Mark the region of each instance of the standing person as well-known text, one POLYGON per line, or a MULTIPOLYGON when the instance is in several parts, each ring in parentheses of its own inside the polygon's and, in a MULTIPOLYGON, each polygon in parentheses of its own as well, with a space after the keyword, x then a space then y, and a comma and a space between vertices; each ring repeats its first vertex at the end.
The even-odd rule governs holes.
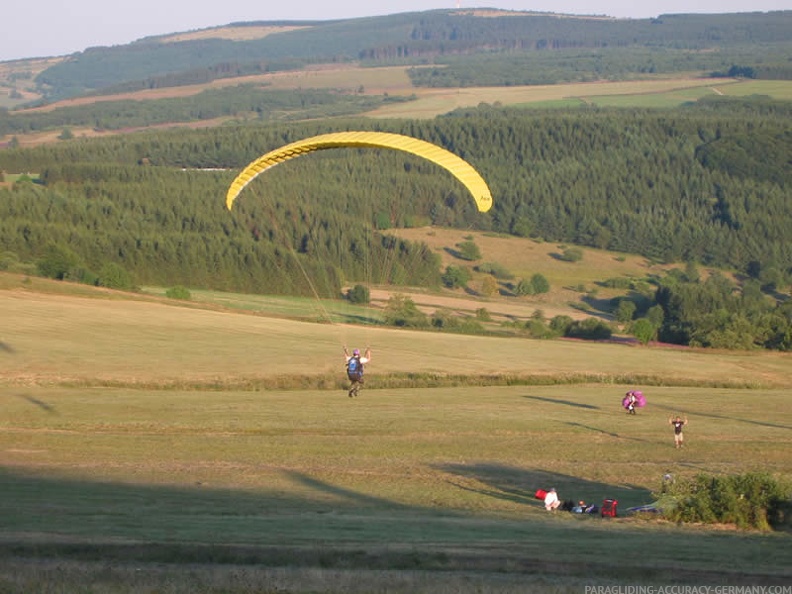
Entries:
POLYGON ((669 418, 669 424, 673 426, 674 430, 674 437, 675 447, 679 448, 683 447, 684 436, 683 435, 683 426, 688 423, 687 416, 683 421, 678 414, 675 418, 673 417, 669 418))
POLYGON ((544 500, 544 504, 547 511, 553 511, 557 509, 561 504, 556 492, 556 488, 551 488, 547 493, 544 500))
POLYGON ((628 414, 636 414, 635 407, 636 407, 637 399, 635 394, 632 390, 627 393, 627 408, 628 414))
POLYGON ((349 355, 346 345, 344 351, 347 374, 351 383, 348 394, 350 398, 357 396, 363 383, 364 365, 368 363, 371 359, 371 350, 367 347, 363 357, 359 349, 354 349, 352 355, 349 355))

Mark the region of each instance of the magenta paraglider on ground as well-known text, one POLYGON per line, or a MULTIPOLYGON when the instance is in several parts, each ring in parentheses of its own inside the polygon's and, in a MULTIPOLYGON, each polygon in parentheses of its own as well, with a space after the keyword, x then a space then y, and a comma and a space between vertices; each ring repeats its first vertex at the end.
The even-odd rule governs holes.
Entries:
POLYGON ((627 411, 634 412, 634 408, 643 408, 646 404, 646 399, 643 393, 638 390, 629 390, 622 399, 622 405, 627 411))

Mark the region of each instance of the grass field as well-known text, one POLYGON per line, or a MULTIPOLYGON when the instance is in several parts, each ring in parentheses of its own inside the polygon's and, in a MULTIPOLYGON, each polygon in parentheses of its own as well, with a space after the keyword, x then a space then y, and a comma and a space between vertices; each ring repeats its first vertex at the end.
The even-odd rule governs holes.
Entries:
POLYGON ((625 512, 628 507, 652 502, 666 472, 681 480, 701 472, 715 475, 759 470, 792 480, 792 357, 779 353, 715 352, 561 341, 475 337, 347 325, 307 323, 226 308, 223 303, 181 304, 150 295, 133 296, 35 280, 21 284, 3 273, 0 290, 0 592, 583 592, 586 585, 789 585, 792 534, 742 531, 730 526, 682 526, 625 512), (554 485, 563 499, 619 499, 620 517, 613 519, 546 512, 532 493, 554 485), (366 387, 357 400, 346 397, 341 376, 341 346, 369 343, 375 348, 366 387), (644 390, 649 404, 632 418, 620 409, 620 395, 636 384, 644 390), (675 450, 667 418, 676 412, 690 417, 686 449, 675 450))
POLYGON ((639 108, 672 108, 707 96, 722 95, 736 96, 765 95, 776 99, 789 100, 792 96, 792 81, 738 81, 730 79, 716 81, 691 75, 687 77, 629 81, 582 83, 510 87, 467 88, 453 89, 415 89, 416 101, 383 106, 367 115, 376 117, 432 118, 458 108, 473 107, 482 103, 520 106, 525 108, 568 107, 587 105, 639 108))

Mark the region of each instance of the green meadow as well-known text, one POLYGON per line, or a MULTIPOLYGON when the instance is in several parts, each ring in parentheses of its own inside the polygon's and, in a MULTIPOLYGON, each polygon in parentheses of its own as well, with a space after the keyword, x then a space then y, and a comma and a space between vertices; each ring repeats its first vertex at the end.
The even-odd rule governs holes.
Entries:
POLYGON ((296 320, 283 311, 267 314, 265 298, 250 298, 257 308, 238 307, 244 297, 218 294, 210 301, 181 303, 152 294, 125 294, 1 274, 0 294, 0 592, 584 592, 586 585, 789 585, 792 533, 741 530, 729 525, 675 525, 657 515, 629 513, 628 508, 655 502, 666 474, 680 481, 701 473, 715 476, 760 471, 792 481, 792 357, 780 352, 734 352, 459 335, 296 320), (618 499, 618 518, 547 512, 533 493, 554 486, 561 498, 599 503, 605 498, 618 499), (346 397, 341 347, 371 345, 375 352, 359 399, 346 397), (647 395, 648 405, 632 417, 619 406, 625 390, 638 387, 647 395), (668 417, 687 415, 686 448, 675 450, 668 417))

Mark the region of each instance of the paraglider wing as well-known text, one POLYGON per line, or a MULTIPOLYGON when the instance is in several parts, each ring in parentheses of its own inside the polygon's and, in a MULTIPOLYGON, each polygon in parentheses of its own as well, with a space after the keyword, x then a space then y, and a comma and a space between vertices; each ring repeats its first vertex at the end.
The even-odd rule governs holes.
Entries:
POLYGON ((640 391, 635 391, 634 394, 636 398, 636 406, 639 407, 644 407, 646 404, 646 399, 642 392, 640 391))
POLYGON ((274 166, 290 159, 319 150, 352 147, 386 148, 400 150, 420 156, 444 168, 454 175, 471 193, 479 211, 486 212, 492 206, 492 196, 487 184, 478 172, 467 162, 455 154, 437 145, 418 139, 398 134, 366 131, 353 131, 324 134, 298 141, 266 153, 246 166, 238 175, 229 187, 226 198, 226 206, 230 210, 234 201, 245 187, 260 174, 274 166))
POLYGON ((632 390, 627 392, 625 396, 622 399, 622 405, 625 409, 629 409, 631 395, 634 399, 634 407, 644 407, 646 404, 646 399, 644 395, 641 391, 636 390, 632 390))

